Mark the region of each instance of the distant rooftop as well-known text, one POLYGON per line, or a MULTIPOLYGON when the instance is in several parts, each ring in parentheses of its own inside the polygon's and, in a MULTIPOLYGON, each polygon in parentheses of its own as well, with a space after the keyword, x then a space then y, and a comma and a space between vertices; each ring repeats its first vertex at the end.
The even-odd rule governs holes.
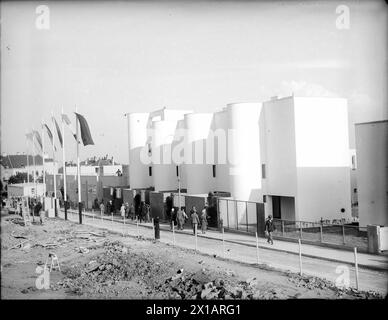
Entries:
MULTIPOLYGON (((4 168, 9 169, 18 169, 27 167, 27 155, 23 154, 11 155, 6 155, 4 154, 0 156, 0 163, 4 168)), ((37 165, 41 165, 43 164, 41 155, 36 155, 34 158, 32 155, 28 155, 28 161, 30 166, 32 166, 35 158, 35 164, 37 165)), ((47 158, 46 157, 45 162, 53 162, 53 159, 47 158)))

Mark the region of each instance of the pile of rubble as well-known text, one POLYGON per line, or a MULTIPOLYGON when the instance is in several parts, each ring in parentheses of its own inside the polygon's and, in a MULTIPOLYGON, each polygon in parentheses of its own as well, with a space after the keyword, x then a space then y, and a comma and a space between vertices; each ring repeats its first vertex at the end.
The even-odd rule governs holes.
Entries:
POLYGON ((85 265, 69 267, 64 269, 66 277, 51 288, 55 290, 61 288, 65 288, 76 294, 90 293, 91 290, 96 293, 100 293, 104 292, 104 287, 110 286, 123 281, 130 281, 135 277, 140 278, 145 285, 151 285, 152 276, 160 274, 164 266, 160 263, 156 263, 150 256, 144 253, 140 254, 135 254, 125 247, 119 242, 110 242, 106 241, 103 245, 104 252, 96 257, 96 260, 91 260, 85 265))
POLYGON ((376 292, 372 291, 360 291, 354 288, 338 287, 333 283, 327 280, 312 276, 301 276, 297 274, 293 274, 289 273, 288 276, 288 280, 293 283, 298 287, 302 287, 310 290, 319 289, 330 289, 334 291, 340 297, 346 295, 362 299, 383 299, 382 295, 376 292))
POLYGON ((157 289, 166 293, 169 299, 197 299, 208 300, 241 299, 245 300, 256 299, 284 299, 289 297, 284 296, 275 289, 267 290, 259 290, 257 286, 257 278, 252 278, 239 282, 237 286, 228 281, 219 278, 209 281, 206 271, 184 274, 183 270, 178 270, 178 273, 174 276, 167 279, 164 284, 160 285, 157 289))
POLYGON ((51 287, 55 290, 63 288, 77 295, 90 294, 102 294, 115 290, 114 285, 126 282, 127 286, 131 286, 135 283, 139 285, 147 296, 155 296, 160 298, 177 299, 275 299, 289 298, 283 296, 275 290, 258 290, 257 285, 257 278, 252 278, 234 285, 235 281, 227 272, 223 275, 211 276, 207 270, 203 269, 197 272, 185 272, 182 268, 171 276, 171 270, 176 270, 173 262, 165 262, 147 253, 136 253, 124 246, 119 242, 104 242, 103 247, 104 251, 93 260, 77 266, 63 268, 66 278, 51 287))

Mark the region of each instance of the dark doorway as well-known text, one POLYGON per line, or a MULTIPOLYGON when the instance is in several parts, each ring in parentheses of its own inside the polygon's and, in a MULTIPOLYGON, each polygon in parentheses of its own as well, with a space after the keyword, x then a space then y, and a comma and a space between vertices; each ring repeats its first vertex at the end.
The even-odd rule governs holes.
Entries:
POLYGON ((273 214, 273 218, 277 219, 281 219, 281 197, 279 196, 272 196, 273 214))

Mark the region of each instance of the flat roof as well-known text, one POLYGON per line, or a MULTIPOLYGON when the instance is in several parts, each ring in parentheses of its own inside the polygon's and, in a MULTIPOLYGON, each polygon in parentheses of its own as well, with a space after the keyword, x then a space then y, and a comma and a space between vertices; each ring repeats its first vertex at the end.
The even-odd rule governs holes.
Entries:
POLYGON ((367 122, 355 123, 355 125, 360 125, 371 124, 384 123, 388 122, 388 118, 387 120, 383 120, 373 121, 367 122))

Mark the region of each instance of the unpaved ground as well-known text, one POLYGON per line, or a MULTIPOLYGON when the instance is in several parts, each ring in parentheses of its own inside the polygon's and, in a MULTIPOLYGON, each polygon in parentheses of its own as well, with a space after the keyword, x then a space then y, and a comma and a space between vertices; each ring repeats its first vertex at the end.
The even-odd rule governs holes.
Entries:
POLYGON ((354 290, 340 290, 327 281, 311 277, 301 277, 295 274, 281 272, 228 261, 196 253, 191 250, 182 249, 157 242, 114 234, 89 226, 76 224, 58 219, 47 219, 44 225, 35 224, 26 227, 18 224, 15 215, 3 215, 1 221, 1 299, 75 299, 79 298, 108 299, 276 299, 312 298, 335 299, 382 298, 373 292, 358 292, 354 290), (51 271, 50 276, 50 289, 37 289, 35 282, 38 276, 37 267, 43 267, 50 251, 59 257, 61 271, 51 271), (21 247, 9 249, 20 242, 24 242, 21 247))

